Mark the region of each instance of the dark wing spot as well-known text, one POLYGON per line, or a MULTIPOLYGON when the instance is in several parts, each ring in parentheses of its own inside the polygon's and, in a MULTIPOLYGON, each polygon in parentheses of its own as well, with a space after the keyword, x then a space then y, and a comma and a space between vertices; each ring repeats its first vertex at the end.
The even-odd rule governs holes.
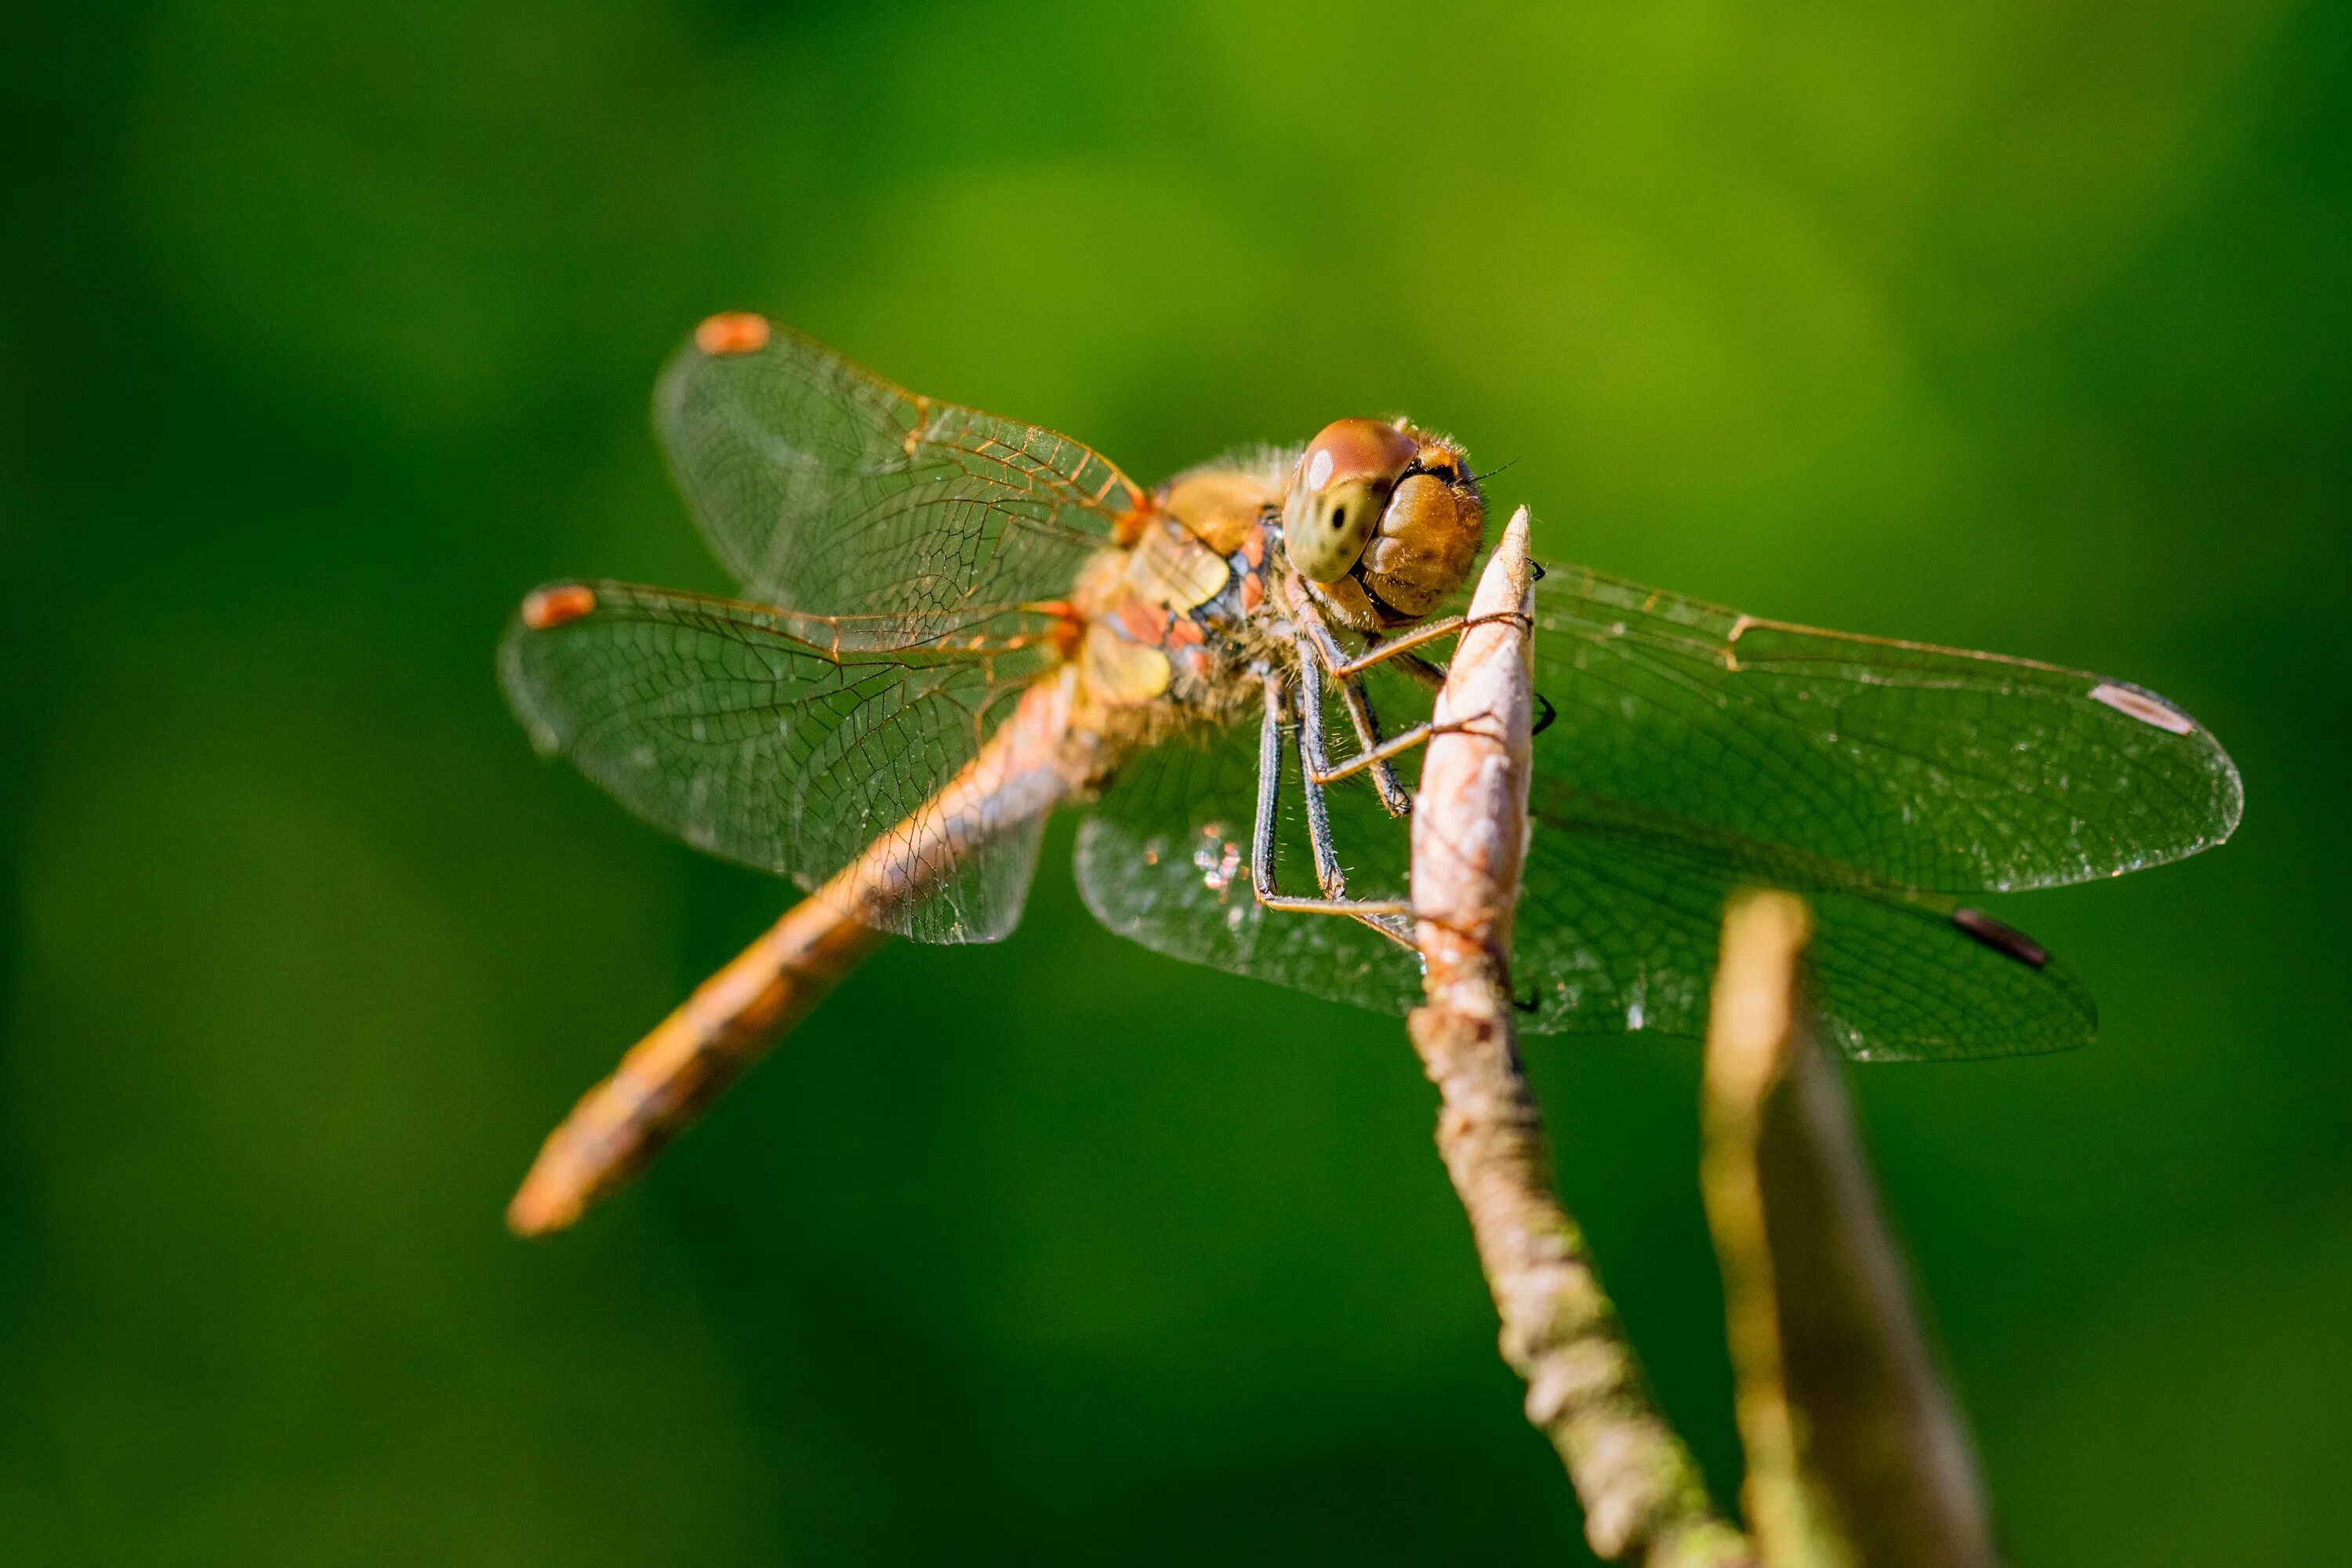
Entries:
POLYGON ((1977 910, 1963 907, 1954 910, 1949 920, 1956 928, 1988 948, 2037 970, 2045 966, 2049 956, 2046 950, 2021 932, 1977 910))

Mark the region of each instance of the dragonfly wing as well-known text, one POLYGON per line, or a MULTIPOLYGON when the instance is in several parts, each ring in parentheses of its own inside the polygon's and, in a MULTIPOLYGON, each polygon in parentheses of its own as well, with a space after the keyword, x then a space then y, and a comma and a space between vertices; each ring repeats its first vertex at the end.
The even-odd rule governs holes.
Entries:
MULTIPOLYGON (((1256 725, 1171 738, 1126 766, 1078 830, 1076 879, 1088 909, 1109 930, 1174 958, 1261 979, 1327 998, 1401 1016, 1422 1001, 1419 958, 1390 938, 1348 917, 1265 910, 1254 897, 1247 858, 1257 790, 1256 725)), ((1346 867, 1351 898, 1402 896, 1406 885, 1407 825, 1385 816, 1367 782, 1358 777, 1330 790, 1334 836, 1346 867)), ((1312 896, 1317 885, 1304 824, 1296 748, 1286 748, 1276 876, 1285 891, 1312 896)))
MULTIPOLYGON (((602 582, 541 590, 530 604, 561 605, 561 614, 526 612, 509 629, 500 652, 501 679, 510 701, 541 751, 563 755, 638 816, 703 850, 814 887, 899 826, 971 759, 1053 653, 1029 637, 1015 611, 982 618, 953 649, 933 645, 890 648, 823 618, 629 584, 602 582)), ((1001 939, 1017 921, 1036 857, 1043 813, 1014 810, 1000 833, 926 870, 882 924, 919 940, 958 942, 1001 939)))
POLYGON ((2095 1006, 2076 979, 2026 942, 1938 897, 1885 888, 1838 864, 1591 800, 1554 780, 1538 778, 1530 807, 1534 824, 1515 940, 1514 973, 1529 1012, 1523 1026, 1538 1033, 1650 1031, 1695 1037, 1703 1035, 1726 896, 1738 885, 1773 885, 1807 896, 1818 919, 1811 957, 1828 1036, 1858 1059, 1947 1059, 2060 1050, 2087 1043, 2095 1032, 2095 1006))
POLYGON ((1083 445, 1047 430, 910 394, 792 329, 750 318, 717 318, 757 326, 748 336, 699 332, 672 357, 656 389, 656 423, 677 483, 712 549, 756 597, 789 608, 839 615, 955 616, 972 604, 1014 604, 1064 596, 1087 557, 1108 542, 1118 518, 1140 501, 1140 492, 1117 468, 1083 445))
POLYGON ((929 892, 895 906, 887 920, 887 929, 919 942, 950 943, 997 942, 1010 935, 1020 921, 1038 862, 1048 812, 1042 809, 1017 815, 1007 828, 984 842, 955 855, 951 874, 929 892))
POLYGON ((1575 567, 1551 566, 1537 589, 1537 689, 1557 707, 1558 721, 1537 742, 1538 768, 1589 795, 1739 837, 1840 862, 1889 886, 1954 892, 2069 884, 2175 859, 2223 841, 2238 821, 2242 796, 2235 766, 2209 731, 2159 697, 2123 683, 2043 664, 1764 621, 1575 567))
MULTIPOLYGON (((1828 1034, 1847 1054, 1870 1059, 1942 1058, 2028 1053, 2076 1047, 2093 1037, 2096 1015, 2084 990, 2063 967, 1977 917, 1960 916, 1951 899, 1891 887, 1848 865, 1676 817, 1601 802, 1539 771, 1531 796, 1532 832, 1514 943, 1514 973, 1530 1032, 1703 1034, 1725 898, 1739 885, 1773 885, 1801 892, 1814 904, 1819 927, 1811 952, 1828 1034)), ((1126 768, 1079 832, 1077 875, 1087 903, 1108 928, 1164 953, 1383 1012, 1404 1013, 1423 999, 1416 957, 1378 932, 1343 917, 1263 910, 1250 895, 1245 856, 1257 785, 1254 725, 1170 741, 1126 768)), ((1409 883, 1409 825, 1387 816, 1362 776, 1335 784, 1326 793, 1351 897, 1401 894, 1409 883)), ((1295 749, 1286 748, 1276 876, 1286 891, 1313 890, 1295 749)), ((1381 669, 1368 682, 1391 731, 1426 716, 1426 696, 1381 669)), ((1328 745, 1335 759, 1353 750, 1336 711, 1327 714, 1328 745)), ((1417 763, 1402 758, 1408 789, 1417 763)))

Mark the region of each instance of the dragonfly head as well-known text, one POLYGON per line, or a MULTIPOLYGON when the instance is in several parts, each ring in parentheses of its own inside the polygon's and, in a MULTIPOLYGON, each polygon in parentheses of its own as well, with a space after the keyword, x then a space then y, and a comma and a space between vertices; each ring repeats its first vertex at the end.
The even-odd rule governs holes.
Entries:
POLYGON ((1307 446, 1290 479, 1283 511, 1283 548, 1287 560, 1340 620, 1360 630, 1382 630, 1423 619, 1466 575, 1483 539, 1484 500, 1458 445, 1399 420, 1343 419, 1328 426, 1307 446))

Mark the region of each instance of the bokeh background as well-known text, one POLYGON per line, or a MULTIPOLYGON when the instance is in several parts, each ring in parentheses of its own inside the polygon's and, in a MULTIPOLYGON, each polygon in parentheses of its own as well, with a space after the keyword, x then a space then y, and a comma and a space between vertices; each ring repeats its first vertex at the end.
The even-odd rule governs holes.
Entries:
MULTIPOLYGON (((1334 415, 1402 408, 1460 434, 1553 552, 1776 616, 2040 656, 2151 684, 2206 720, 2242 763, 2249 807, 2235 842, 2185 866, 1999 906, 2069 957, 2104 1003, 2104 1038, 2073 1057, 1851 1074, 2021 1563, 2319 1561, 2336 1552, 2352 1421, 2347 465, 2352 426, 2352 7, 2277 3, 1512 6, 795 6, 613 0, 158 5, 25 8, 3 57, 12 194, 0 294, 0 1557, 58 1563, 1563 1561, 1582 1553, 1574 1500, 1494 1352, 1492 1315, 1429 1136, 1433 1102, 1395 1023, 1159 960, 1092 927, 1052 846, 1026 925, 1001 948, 887 951, 630 1194, 550 1245, 509 1240, 499 1211, 541 1134, 583 1087, 789 895, 665 842, 527 745, 493 685, 491 647, 520 593, 564 574, 722 586, 667 485, 645 412, 657 362, 704 312, 763 307, 918 387, 1069 429, 1148 479, 1241 439, 1301 438, 1334 415)), ((1738 1479, 1717 1283, 1695 1192, 1695 1050, 1645 1038, 1536 1046, 1563 1172, 1662 1394, 1728 1499, 1738 1479)))

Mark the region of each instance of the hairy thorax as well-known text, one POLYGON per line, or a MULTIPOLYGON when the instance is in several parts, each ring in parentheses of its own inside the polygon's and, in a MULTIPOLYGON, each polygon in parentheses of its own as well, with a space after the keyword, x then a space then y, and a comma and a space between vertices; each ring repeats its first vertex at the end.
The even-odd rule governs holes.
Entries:
POLYGON ((1137 515, 1135 535, 1125 546, 1098 552, 1081 574, 1070 603, 1083 629, 1076 651, 1082 697, 1109 732, 1134 731, 1137 743, 1157 738, 1171 725, 1227 722, 1261 700, 1253 666, 1276 655, 1274 603, 1282 567, 1268 531, 1279 512, 1287 454, 1272 453, 1252 459, 1203 466, 1167 480, 1137 515))

